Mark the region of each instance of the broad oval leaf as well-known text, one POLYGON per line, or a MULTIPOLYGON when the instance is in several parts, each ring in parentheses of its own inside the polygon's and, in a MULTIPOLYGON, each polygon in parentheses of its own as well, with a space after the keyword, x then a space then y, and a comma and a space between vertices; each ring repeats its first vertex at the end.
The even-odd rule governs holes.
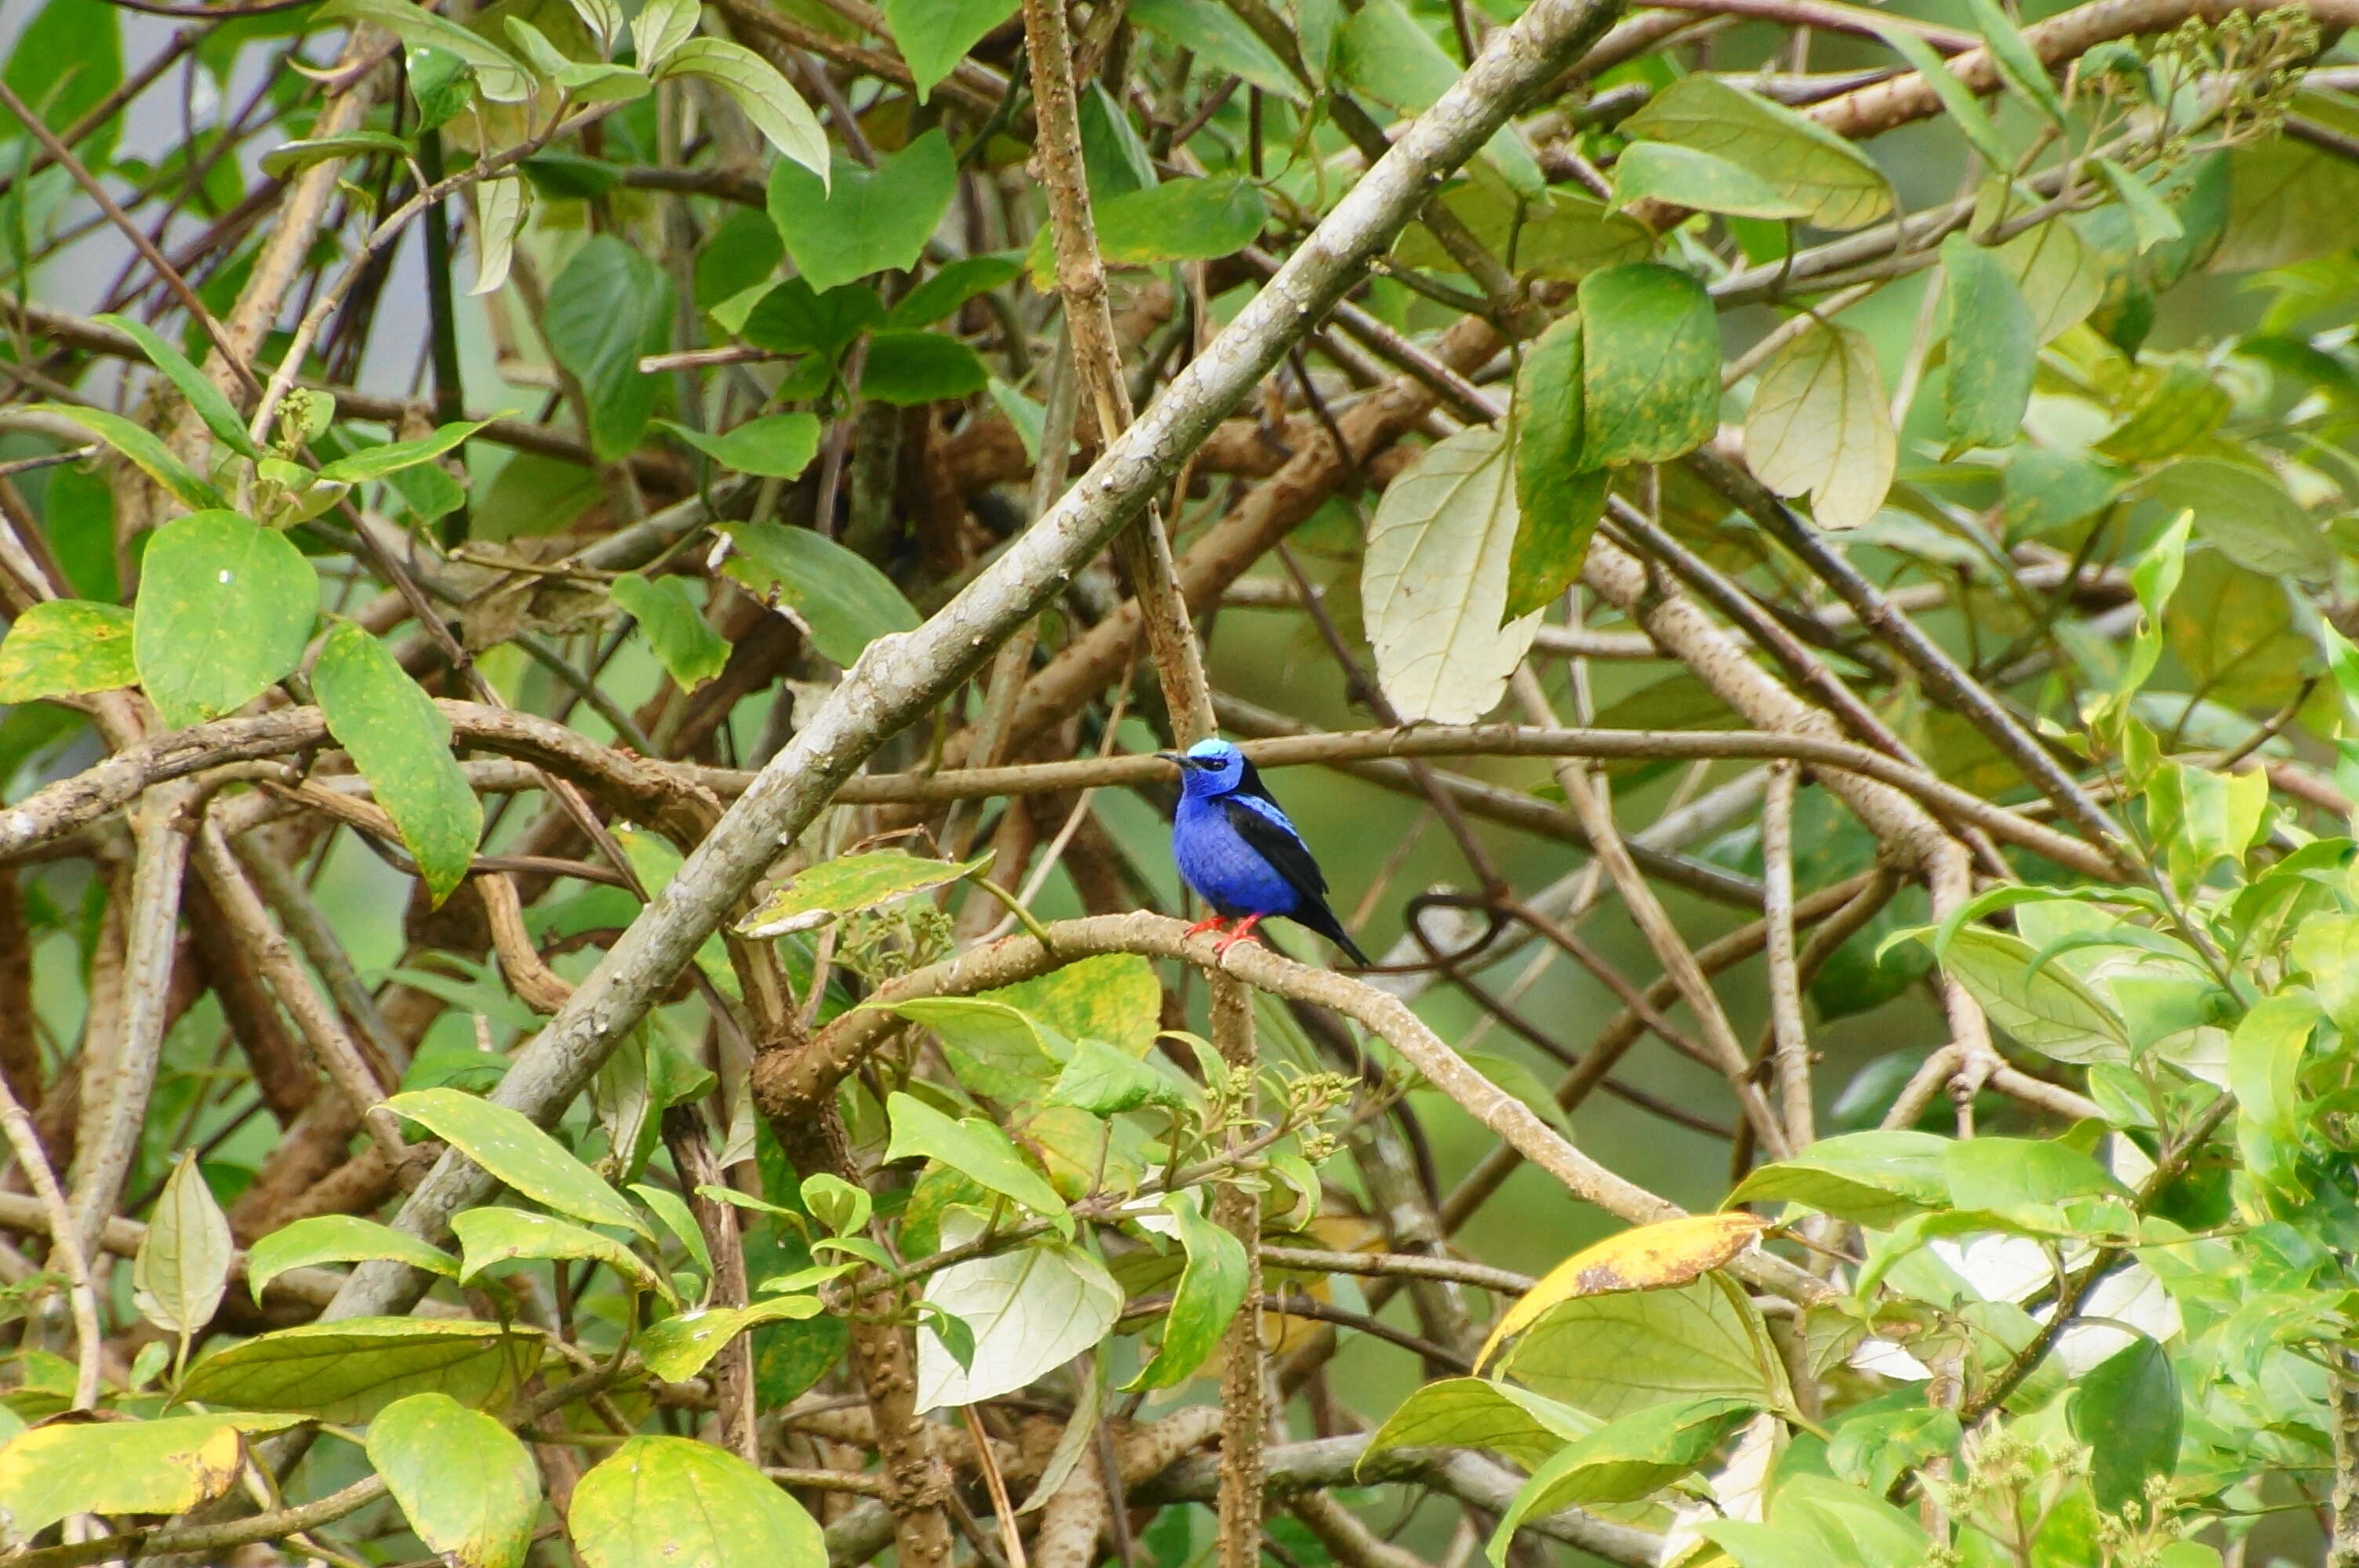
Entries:
POLYGON ((727 569, 758 593, 775 590, 776 601, 807 627, 820 654, 848 668, 870 643, 882 636, 915 630, 919 622, 915 611, 892 581, 867 560, 812 530, 757 520, 722 527, 735 547, 727 569))
POLYGON ((965 397, 983 390, 990 379, 988 370, 974 351, 959 339, 940 332, 918 330, 878 331, 870 338, 859 389, 864 397, 896 406, 909 406, 965 397))
POLYGON ((848 159, 838 160, 829 180, 788 161, 774 166, 767 190, 768 210, 788 252, 806 283, 820 294, 879 272, 909 268, 916 263, 947 210, 956 185, 956 162, 944 132, 935 128, 879 162, 872 171, 848 159))
POLYGON ((2111 1515, 2143 1500, 2151 1479, 2170 1479, 2177 1468, 2184 1415, 2178 1375, 2167 1348, 2144 1334, 2083 1375, 2069 1406, 2072 1433, 2092 1450, 2090 1480, 2099 1509, 2111 1515))
POLYGON ((257 1239, 248 1252, 246 1271, 249 1291, 258 1303, 271 1281, 292 1269, 387 1258, 445 1277, 456 1277, 459 1265, 446 1253, 418 1238, 379 1222, 354 1216, 326 1215, 299 1219, 257 1239))
POLYGON ((1730 1261, 1755 1244, 1767 1222, 1747 1213, 1727 1212, 1680 1217, 1629 1229, 1591 1246, 1552 1270, 1498 1320, 1477 1358, 1477 1370, 1500 1345, 1564 1302, 1583 1296, 1684 1285, 1730 1261))
POLYGON ((1720 400, 1720 338, 1716 314, 1701 285, 1686 272, 1643 262, 1606 269, 1583 277, 1578 287, 1579 309, 1583 327, 1582 368, 1586 461, 1595 466, 1669 461, 1702 445, 1716 430, 1720 400))
POLYGON ((826 1568, 828 1553, 819 1527, 788 1494, 741 1458, 712 1445, 681 1437, 632 1437, 581 1479, 566 1519, 574 1548, 587 1568, 729 1568, 757 1563, 767 1568, 826 1568))
POLYGON ((379 1317, 317 1323, 275 1332, 215 1351, 194 1363, 179 1392, 191 1402, 249 1410, 299 1412, 329 1422, 363 1422, 394 1400, 419 1391, 440 1391, 474 1408, 491 1408, 502 1402, 538 1368, 544 1344, 538 1334, 477 1321, 379 1317))
POLYGON ((1743 1287, 1717 1270, 1680 1287, 1577 1297, 1558 1304, 1531 1325, 1500 1359, 1498 1370, 1531 1389, 1606 1420, 1669 1400, 1724 1395, 1745 1399, 1767 1410, 1789 1409, 1791 1395, 1781 1355, 1743 1287))
POLYGON ((2038 345, 2037 325, 2020 290, 1996 256, 1960 233, 1943 240, 1940 249, 1949 341, 1944 413, 1951 456, 1974 447, 2009 445, 2016 439, 2028 403, 2038 345))
POLYGON ((1161 1029, 1162 989, 1148 960, 1136 954, 1106 954, 1082 959, 1030 979, 976 994, 979 1000, 997 1001, 1017 1009, 1039 1025, 1071 1040, 1094 1039, 1111 1044, 1135 1058, 1146 1054, 1161 1029))
POLYGON ((156 531, 143 558, 141 583, 134 611, 134 651, 142 686, 168 725, 180 729, 233 712, 297 667, 317 615, 320 588, 314 568, 288 538, 229 511, 207 511, 177 519, 156 531))
POLYGON ((1502 1517, 1492 1541, 1492 1559, 1502 1562, 1506 1546, 1524 1519, 1547 1516, 1566 1508, 1634 1502, 1649 1496, 1701 1466, 1755 1411, 1751 1401, 1741 1397, 1713 1396, 1699 1400, 1660 1404, 1621 1417, 1566 1446, 1530 1476, 1502 1517))
POLYGON ((1502 430, 1474 426, 1432 447, 1387 487, 1372 520, 1362 577, 1363 611, 1385 693, 1406 721, 1472 722, 1495 705, 1538 630, 1537 613, 1501 624, 1508 601, 1511 561, 1519 524, 1512 460, 1502 430))
POLYGON ((1946 1206, 1950 1196, 1943 1154, 1952 1141, 1913 1130, 1869 1130, 1821 1140, 1785 1160, 1756 1168, 1729 1195, 1730 1206, 1765 1202, 1797 1203, 1868 1228, 1887 1229, 1912 1216, 1946 1206))
POLYGON ((1170 178, 1156 186, 1114 198, 1100 205, 1094 215, 1101 253, 1107 262, 1119 265, 1147 265, 1173 260, 1214 258, 1230 254, 1255 242, 1267 220, 1267 208, 1259 189, 1251 180, 1234 176, 1170 178))
POLYGON ((817 452, 821 429, 815 415, 792 412, 760 416, 719 433, 705 433, 665 420, 666 427, 727 470, 744 474, 787 479, 801 474, 817 452))
POLYGON ((191 1152, 182 1154, 159 1195, 134 1261, 134 1302, 141 1315, 159 1328, 186 1339, 210 1323, 226 1289, 234 1245, 228 1224, 191 1152))
POLYGON ((742 1308, 714 1308, 679 1314, 647 1327, 634 1344, 647 1370, 669 1382, 680 1382, 695 1376, 739 1333, 766 1323, 805 1320, 821 1314, 825 1308, 816 1296, 787 1295, 769 1298, 742 1308))
POLYGON ((541 1498, 540 1474, 526 1446, 496 1421, 437 1391, 411 1395, 383 1409, 369 1424, 365 1445, 370 1461, 386 1481, 414 1531, 429 1549, 462 1568, 519 1568, 530 1548, 541 1498))
POLYGON ((384 1103, 394 1112, 426 1128, 516 1192, 575 1219, 619 1227, 647 1238, 650 1233, 630 1204, 549 1134, 515 1109, 450 1088, 430 1088, 398 1094, 384 1103))
POLYGON ((1070 1236, 1072 1224, 1065 1206, 1047 1179, 1022 1160, 1010 1138, 995 1124, 973 1117, 956 1120, 907 1093, 896 1091, 886 1104, 893 1133, 885 1156, 886 1162, 920 1156, 929 1158, 978 1184, 1059 1223, 1060 1228, 1070 1236))
POLYGON ((735 925, 739 935, 758 938, 775 937, 822 925, 840 916, 878 906, 968 877, 989 863, 989 855, 964 863, 925 859, 890 849, 839 857, 798 872, 735 925))
POLYGON ((664 67, 665 78, 689 77, 710 81, 728 93, 749 120, 784 157, 826 178, 829 152, 824 132, 807 103, 777 70, 751 50, 724 39, 695 38, 681 46, 664 67))
POLYGON ((465 1210, 452 1217, 451 1227, 463 1250, 460 1279, 464 1281, 498 1264, 516 1260, 585 1260, 605 1264, 627 1281, 669 1300, 677 1300, 671 1282, 623 1243, 579 1225, 538 1213, 508 1207, 492 1206, 465 1210))
POLYGON ((1165 1388, 1187 1379, 1212 1352, 1243 1304, 1251 1276, 1244 1243, 1200 1211, 1201 1190, 1196 1195, 1179 1192, 1168 1195, 1163 1206, 1176 1222, 1186 1260, 1155 1357, 1125 1388, 1134 1390, 1165 1388))
POLYGON ((977 1403, 1020 1389, 1098 1343, 1112 1330, 1122 1308, 1122 1290, 1096 1260, 1075 1246, 1042 1242, 944 1268, 929 1280, 924 1300, 967 1325, 974 1341, 967 1367, 962 1368, 933 1333, 920 1335, 918 1354, 918 1401, 920 1411, 977 1403))
POLYGON ((1789 206, 1787 211, 1765 211, 1752 215, 1804 217, 1822 229, 1855 229, 1887 212, 1891 204, 1890 187, 1880 168, 1854 145, 1792 110, 1737 88, 1707 71, 1685 75, 1658 93, 1619 127, 1629 135, 1704 153, 1735 167, 1789 206))
POLYGON ((1008 1004, 979 998, 930 997, 863 1005, 880 1006, 937 1033, 958 1081, 973 1093, 1010 1106, 1036 1098, 1049 1080, 1060 1076, 1061 1044, 1052 1048, 1032 1020, 1008 1004))
POLYGON ((134 685, 138 677, 133 652, 134 611, 120 606, 71 599, 37 602, 15 619, 0 646, 0 704, 15 704, 48 697, 108 690, 134 685))
POLYGON ((1587 1413, 1515 1385, 1475 1377, 1435 1380, 1414 1390, 1369 1440, 1357 1465, 1360 1469, 1386 1449, 1400 1447, 1482 1447, 1495 1451, 1533 1470, 1567 1444, 1600 1429, 1600 1421, 1587 1413))
POLYGON ((468 872, 483 827, 482 806, 452 753, 451 725, 431 699, 379 641, 355 623, 340 622, 329 633, 311 674, 314 691, 332 734, 350 753, 376 799, 392 817, 436 904, 451 895, 468 872))
POLYGON ((2125 1060, 2129 1054, 2128 1034, 2119 1016, 2093 989, 2058 965, 2049 964, 2032 973, 2033 948, 2017 937, 1979 926, 1965 926, 1953 935, 1939 959, 1943 969, 1967 989, 1992 1022, 2027 1047, 2061 1061, 2125 1060))
POLYGON ((1897 469, 1897 446, 1875 352, 1865 335, 1848 328, 1815 322, 1768 362, 1756 386, 1745 427, 1745 455, 1758 479, 1781 496, 1811 495, 1813 518, 1823 527, 1846 530, 1866 523, 1882 504, 1897 469))
POLYGON ((925 103, 932 88, 953 72, 968 50, 1010 17, 1017 8, 1015 0, 886 0, 883 10, 896 42, 911 73, 919 103, 925 103))
POLYGON ((237 1423, 215 1415, 187 1415, 156 1420, 56 1422, 19 1433, 0 1448, 0 1506, 16 1538, 28 1539, 73 1513, 174 1515, 224 1494, 234 1484, 243 1461, 242 1436, 237 1423))
POLYGON ((1809 207, 1738 163, 1701 149, 1660 142, 1638 141, 1628 147, 1614 165, 1614 193, 1616 206, 1626 207, 1645 200, 1698 211, 1770 221, 1798 219, 1808 215, 1809 207))
POLYGON ((2160 504, 2169 515, 2189 508, 2194 513, 2194 532, 2239 566, 2269 576, 2287 574, 2316 581, 2331 572, 2336 557, 2323 532, 2271 471, 2208 457, 2180 459, 2142 481, 2134 492, 2160 504))
POLYGON ((1509 565, 1506 618, 1527 614, 1551 604, 1578 579, 1606 497, 1607 475, 1586 456, 1582 367, 1582 326, 1577 314, 1555 321, 1527 353, 1517 382, 1514 458, 1518 521, 1509 565))
POLYGON ((651 579, 628 572, 614 579, 609 588, 614 602, 635 619, 664 669, 685 692, 720 675, 728 663, 729 646, 707 622, 687 582, 670 576, 651 579))
POLYGON ((583 244, 549 285, 544 328, 552 354, 580 384, 588 416, 592 451, 603 462, 626 455, 647 426, 660 380, 639 370, 639 359, 666 346, 672 321, 671 283, 654 261, 617 236, 602 233, 583 244))

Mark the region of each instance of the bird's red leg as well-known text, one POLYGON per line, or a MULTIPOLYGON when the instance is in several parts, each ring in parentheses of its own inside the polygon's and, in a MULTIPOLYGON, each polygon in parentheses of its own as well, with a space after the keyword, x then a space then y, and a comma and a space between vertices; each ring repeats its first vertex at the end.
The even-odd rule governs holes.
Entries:
POLYGON ((1225 955, 1229 948, 1243 941, 1254 939, 1254 927, 1262 916, 1255 914, 1245 918, 1235 930, 1225 935, 1216 948, 1216 958, 1225 955))
POLYGON ((1209 931, 1222 931, 1225 925, 1225 918, 1213 913, 1189 927, 1183 935, 1183 940, 1209 931))

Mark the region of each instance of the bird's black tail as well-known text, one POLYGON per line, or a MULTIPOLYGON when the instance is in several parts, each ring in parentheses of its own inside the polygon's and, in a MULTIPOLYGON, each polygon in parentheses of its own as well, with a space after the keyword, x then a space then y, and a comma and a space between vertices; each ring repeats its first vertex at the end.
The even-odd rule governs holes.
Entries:
POLYGON ((1290 917, 1297 923, 1325 937, 1340 948, 1359 967, 1364 968, 1372 967, 1372 962, 1345 931, 1338 918, 1321 899, 1307 899, 1290 917))

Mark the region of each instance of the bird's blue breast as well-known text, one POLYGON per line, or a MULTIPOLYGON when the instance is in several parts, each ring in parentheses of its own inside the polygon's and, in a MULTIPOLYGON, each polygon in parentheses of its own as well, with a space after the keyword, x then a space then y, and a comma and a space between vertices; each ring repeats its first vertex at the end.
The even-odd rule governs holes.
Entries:
MULTIPOLYGON (((1227 797, 1184 797, 1175 816, 1173 845, 1175 859, 1182 876, 1222 916, 1288 915, 1297 909, 1299 895, 1292 884, 1238 833, 1228 818, 1227 797)), ((1278 822, 1292 830, 1281 814, 1272 812, 1278 822)), ((1259 801, 1245 800, 1248 809, 1262 805, 1259 801)))

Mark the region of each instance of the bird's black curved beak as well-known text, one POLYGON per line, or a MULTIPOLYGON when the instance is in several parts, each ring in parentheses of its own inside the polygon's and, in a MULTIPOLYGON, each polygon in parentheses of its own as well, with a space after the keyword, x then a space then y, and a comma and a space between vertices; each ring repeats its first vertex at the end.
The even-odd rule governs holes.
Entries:
POLYGON ((1194 760, 1180 752, 1165 751, 1153 753, 1158 757, 1171 762, 1185 772, 1193 768, 1195 764, 1194 760))

